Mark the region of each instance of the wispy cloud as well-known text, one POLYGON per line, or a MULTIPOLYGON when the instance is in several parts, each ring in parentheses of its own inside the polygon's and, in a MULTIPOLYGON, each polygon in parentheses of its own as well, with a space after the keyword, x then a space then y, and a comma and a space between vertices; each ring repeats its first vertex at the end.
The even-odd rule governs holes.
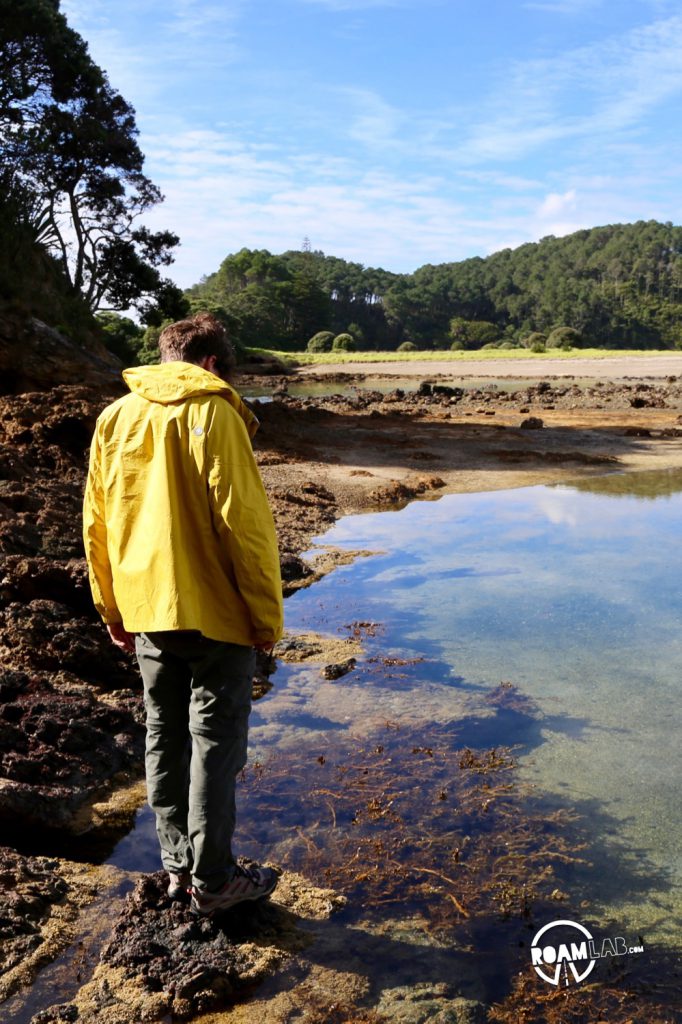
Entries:
POLYGON ((461 152, 469 162, 517 159, 529 152, 560 141, 587 139, 594 146, 601 146, 605 136, 641 127, 646 114, 655 106, 682 92, 682 16, 662 20, 615 38, 550 58, 516 63, 502 93, 488 102, 495 113, 472 131, 461 152))
POLYGON ((394 142, 398 131, 405 120, 405 115, 395 107, 388 103, 378 93, 365 89, 345 87, 337 91, 341 96, 349 100, 354 110, 348 125, 347 132, 350 137, 370 147, 384 147, 394 142))
POLYGON ((299 0, 299 2, 307 5, 325 8, 331 11, 354 11, 378 8, 395 7, 402 7, 409 6, 409 0, 299 0))
POLYGON ((583 13, 587 10, 596 8, 602 6, 606 0, 530 0, 522 5, 527 9, 545 11, 549 13, 565 14, 570 15, 578 15, 583 13))
POLYGON ((231 32, 237 19, 241 15, 243 7, 243 0, 232 0, 232 3, 222 5, 206 3, 202 0, 171 0, 166 9, 168 18, 167 25, 172 32, 192 36, 202 36, 209 31, 219 31, 223 39, 226 31, 231 32))
POLYGON ((195 282, 201 273, 212 272, 227 253, 244 245, 279 250, 299 247, 304 236, 310 237, 314 246, 347 258, 396 269, 396 251, 404 251, 411 266, 431 260, 435 252, 462 252, 484 248, 488 238, 474 223, 467 223, 465 206, 456 200, 442 196, 442 180, 428 176, 396 176, 377 169, 364 169, 353 161, 321 160, 313 153, 278 151, 276 160, 247 144, 227 143, 220 134, 193 130, 171 136, 147 137, 146 144, 151 169, 165 167, 164 191, 167 201, 151 215, 150 225, 181 224, 182 245, 174 273, 184 286, 195 282))
MULTIPOLYGON (((409 89, 367 58, 380 45, 366 31, 339 41, 339 23, 368 21, 363 18, 331 19, 332 29, 320 40, 319 11, 366 11, 402 7, 401 26, 420 0, 278 0, 277 5, 237 0, 122 0, 114 7, 105 0, 62 0, 62 9, 90 43, 95 59, 109 71, 112 83, 136 107, 147 171, 168 197, 149 217, 150 227, 172 227, 183 239, 173 274, 183 286, 214 270, 227 253, 245 245, 278 251, 298 247, 307 234, 314 246, 347 258, 393 270, 410 270, 423 263, 459 259, 594 224, 654 217, 665 220, 682 218, 682 203, 677 182, 682 143, 675 133, 678 100, 682 95, 682 15, 661 16, 663 0, 643 0, 629 6, 652 23, 570 49, 554 38, 554 55, 519 60, 519 49, 496 51, 472 96, 452 70, 452 88, 422 89, 427 73, 409 89), (294 20, 303 30, 290 34, 288 50, 279 36, 294 20), (655 121, 667 103, 671 118, 655 121)), ((536 0, 560 15, 579 14, 592 0, 536 0)), ((422 6, 442 9, 438 24, 453 24, 449 5, 438 0, 421 0, 422 6)), ((543 54, 549 54, 551 36, 542 35, 543 54)))

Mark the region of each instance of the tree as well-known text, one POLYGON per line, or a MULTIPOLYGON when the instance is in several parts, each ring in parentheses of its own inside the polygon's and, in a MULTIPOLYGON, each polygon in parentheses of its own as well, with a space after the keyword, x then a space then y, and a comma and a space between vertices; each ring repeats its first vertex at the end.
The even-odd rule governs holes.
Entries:
POLYGON ((171 283, 162 278, 158 268, 172 263, 171 251, 178 243, 178 237, 168 231, 152 232, 138 223, 141 216, 163 199, 160 191, 142 171, 144 159, 137 143, 138 132, 132 107, 112 88, 104 72, 91 60, 84 40, 70 28, 59 10, 59 0, 0 0, 0 172, 10 172, 18 187, 31 191, 38 205, 33 218, 42 225, 40 242, 57 257, 64 275, 93 311, 105 306, 123 310, 133 305, 149 310, 149 297, 169 298, 171 283))
POLYGON ((453 317, 450 323, 449 337, 456 342, 461 342, 465 348, 477 349, 489 344, 494 343, 500 339, 501 331, 495 324, 487 321, 467 320, 461 317, 453 317))
POLYGON ((97 319, 103 331, 107 348, 120 358, 125 365, 131 365, 138 362, 138 352, 142 345, 144 330, 128 317, 121 316, 113 312, 102 312, 97 315, 97 319))

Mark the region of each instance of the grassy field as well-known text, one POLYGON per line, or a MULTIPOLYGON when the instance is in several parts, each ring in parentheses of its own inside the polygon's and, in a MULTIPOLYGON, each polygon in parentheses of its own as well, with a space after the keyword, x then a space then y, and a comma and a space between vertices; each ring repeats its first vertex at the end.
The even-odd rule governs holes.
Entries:
POLYGON ((600 360, 611 357, 624 358, 631 356, 670 356, 675 353, 670 350, 587 349, 552 349, 543 353, 534 353, 526 349, 498 350, 445 351, 385 352, 378 351, 313 353, 303 352, 282 352, 263 349, 249 349, 254 354, 275 356, 284 363, 291 366, 389 362, 394 363, 429 362, 451 362, 455 364, 462 361, 503 362, 523 360, 543 361, 559 359, 566 362, 576 358, 600 360))

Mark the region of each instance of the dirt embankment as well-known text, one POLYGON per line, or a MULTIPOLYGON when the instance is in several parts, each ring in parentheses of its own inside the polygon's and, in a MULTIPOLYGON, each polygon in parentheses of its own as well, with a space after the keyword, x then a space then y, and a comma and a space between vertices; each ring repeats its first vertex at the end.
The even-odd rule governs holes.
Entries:
MULTIPOLYGON (((89 442, 97 414, 116 392, 85 384, 0 398, 0 822, 5 847, 0 850, 1 953, 10 970, 0 1000, 31 976, 18 968, 29 960, 36 968, 69 938, 68 908, 92 899, 92 884, 54 857, 35 857, 39 853, 78 855, 78 837, 96 832, 106 844, 129 825, 140 798, 143 728, 138 672, 132 660, 111 645, 90 602, 80 535, 80 509, 89 442)), ((342 513, 386 507, 421 495, 508 487, 626 469, 682 467, 682 386, 676 380, 607 382, 598 387, 547 380, 517 391, 459 389, 437 381, 408 394, 396 390, 386 395, 367 387, 352 395, 313 400, 288 397, 285 380, 269 381, 280 396, 257 407, 262 424, 255 447, 279 531, 285 592, 307 584, 335 563, 333 552, 324 564, 307 564, 300 553, 342 513)))

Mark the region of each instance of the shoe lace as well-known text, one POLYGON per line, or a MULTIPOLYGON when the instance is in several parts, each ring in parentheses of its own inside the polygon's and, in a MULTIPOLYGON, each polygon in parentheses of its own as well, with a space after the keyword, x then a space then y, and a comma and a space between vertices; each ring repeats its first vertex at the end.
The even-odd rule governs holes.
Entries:
POLYGON ((260 884, 260 877, 257 869, 239 864, 236 867, 235 876, 241 875, 244 876, 255 885, 260 884))

